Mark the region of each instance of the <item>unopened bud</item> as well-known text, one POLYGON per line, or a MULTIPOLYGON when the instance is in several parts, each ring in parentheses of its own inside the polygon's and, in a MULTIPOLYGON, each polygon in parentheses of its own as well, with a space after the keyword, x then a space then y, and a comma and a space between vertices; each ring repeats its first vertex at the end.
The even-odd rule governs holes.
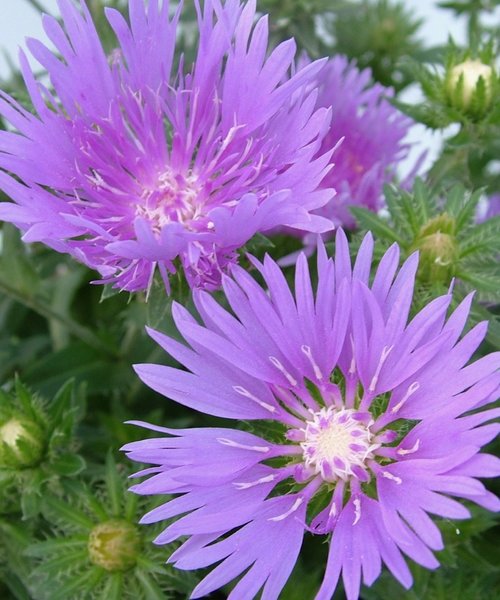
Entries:
POLYGON ((34 421, 14 417, 0 426, 0 466, 12 468, 25 468, 34 466, 39 463, 43 455, 44 444, 43 433, 41 429, 34 421))
POLYGON ((412 248, 420 252, 419 268, 418 272, 420 279, 430 283, 447 283, 453 278, 455 264, 458 257, 458 247, 455 235, 455 223, 454 219, 445 214, 443 214, 429 221, 421 230, 418 235, 412 248))
POLYGON ((492 97, 492 82, 494 75, 492 67, 477 60, 471 60, 469 59, 453 67, 449 73, 447 80, 447 90, 450 102, 454 107, 465 112, 470 111, 478 114, 484 113, 485 109, 489 107, 492 97))
POLYGON ((103 568, 108 571, 125 571, 135 566, 140 551, 141 539, 138 529, 132 524, 126 521, 120 520, 111 520, 100 524, 93 528, 90 534, 88 542, 88 551, 91 562, 103 568))

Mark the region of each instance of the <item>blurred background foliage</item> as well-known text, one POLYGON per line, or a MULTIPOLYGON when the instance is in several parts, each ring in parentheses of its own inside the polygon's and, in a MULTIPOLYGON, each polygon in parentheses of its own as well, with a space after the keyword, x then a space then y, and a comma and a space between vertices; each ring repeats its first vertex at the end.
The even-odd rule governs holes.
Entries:
MULTIPOLYGON (((166 300, 161 282, 155 282, 149 296, 118 293, 98 285, 88 285, 97 275, 62 255, 41 246, 23 244, 16 229, 3 224, 0 241, 0 463, 0 598, 34 600, 187 598, 199 578, 197 573, 175 572, 164 564, 170 549, 153 547, 154 529, 135 526, 145 507, 125 491, 128 468, 118 451, 123 444, 144 434, 123 422, 134 418, 174 427, 212 424, 213 420, 166 401, 140 383, 130 365, 140 362, 167 362, 167 357, 144 333, 147 324, 175 336, 170 299, 166 300), (126 548, 110 562, 109 548, 126 548)), ((294 36, 299 50, 313 57, 343 54, 372 71, 373 79, 396 90, 394 104, 416 121, 439 132, 454 123, 453 133, 445 131, 443 147, 436 161, 411 190, 395 183, 386 189, 386 208, 379 216, 361 208, 354 211, 360 230, 351 233, 355 242, 368 228, 376 234, 378 256, 395 240, 407 255, 418 248, 423 255, 414 309, 446 290, 454 277, 457 301, 472 288, 478 289, 474 307, 474 320, 490 319, 490 333, 482 351, 500 348, 500 216, 487 221, 488 199, 500 192, 500 107, 497 82, 499 25, 484 24, 484 18, 500 4, 497 0, 440 1, 452 19, 459 15, 467 19, 468 46, 425 47, 422 32, 426 24, 414 16, 411 2, 391 0, 259 0, 259 11, 269 14, 274 44, 294 36), (465 78, 450 79, 451 70, 472 58, 491 67, 492 79, 479 84, 470 101, 464 101, 465 78), (420 86, 422 101, 411 103, 400 95, 409 85, 420 86)), ((439 524, 447 539, 446 550, 437 554, 443 566, 436 573, 414 566, 415 586, 407 593, 390 576, 383 576, 372 588, 361 591, 364 600, 449 600, 480 600, 493 597, 500 586, 500 552, 497 520, 487 512, 474 507, 474 519, 457 525, 443 518, 439 524)), ((308 536, 303 554, 281 598, 285 600, 312 599, 321 579, 326 550, 323 540, 308 536)), ((104 6, 114 6, 126 12, 126 0, 87 0, 106 48, 110 52, 116 44, 103 15, 104 6)), ((270 241, 261 236, 248 245, 253 254, 281 257, 300 247, 297 240, 280 238, 270 241)), ((196 19, 193 1, 186 0, 178 43, 189 62, 196 38, 196 19)), ((28 99, 19 73, 12 64, 12 74, 0 86, 26 104, 28 99)), ((192 308, 186 283, 180 277, 173 283, 175 299, 192 308)), ((26 0, 36 9, 42 9, 36 0, 26 0)), ((334 598, 345 598, 340 588, 334 598)), ((221 591, 210 597, 225 598, 221 591)), ((498 452, 498 442, 488 450, 498 452)))

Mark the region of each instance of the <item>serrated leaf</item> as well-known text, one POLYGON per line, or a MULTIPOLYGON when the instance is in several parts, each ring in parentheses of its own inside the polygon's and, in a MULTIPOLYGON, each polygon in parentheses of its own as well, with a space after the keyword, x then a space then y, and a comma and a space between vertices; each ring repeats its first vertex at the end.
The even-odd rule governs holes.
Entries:
POLYGON ((145 571, 141 569, 137 568, 136 571, 136 576, 139 580, 142 586, 145 596, 150 600, 164 600, 165 597, 163 592, 151 576, 145 571))
POLYGON ((479 202, 483 190, 477 190, 468 198, 464 195, 464 201, 462 206, 456 217, 456 227, 459 232, 466 227, 470 225, 475 221, 477 210, 477 206, 479 202))
POLYGON ((500 302, 500 273, 497 268, 495 271, 484 269, 480 269, 478 268, 474 270, 471 267, 471 270, 463 270, 457 271, 457 276, 471 285, 480 292, 491 294, 493 299, 497 298, 500 302))
POLYGON ((50 495, 45 495, 43 505, 43 509, 44 513, 47 513, 47 519, 50 523, 53 519, 56 523, 61 523, 68 527, 86 531, 91 529, 94 525, 93 521, 77 507, 55 497, 50 495))
POLYGON ((60 553, 65 555, 69 552, 73 552, 77 550, 87 550, 88 538, 87 536, 81 536, 68 539, 62 539, 58 538, 34 543, 30 545, 25 549, 24 554, 28 557, 45 559, 52 554, 56 554, 60 553))

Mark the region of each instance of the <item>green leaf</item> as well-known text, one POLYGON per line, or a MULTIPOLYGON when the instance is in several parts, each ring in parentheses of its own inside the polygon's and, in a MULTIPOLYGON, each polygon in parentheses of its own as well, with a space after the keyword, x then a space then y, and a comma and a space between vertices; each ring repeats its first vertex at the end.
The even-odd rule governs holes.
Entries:
POLYGON ((474 270, 463 270, 457 271, 457 277, 469 283, 474 289, 487 294, 491 294, 492 299, 498 298, 500 301, 500 273, 497 267, 495 270, 481 269, 478 268, 474 270))
POLYGON ((124 595, 123 590, 124 575, 120 572, 116 572, 108 575, 106 582, 101 595, 103 600, 123 600, 124 595))
POLYGON ((26 487, 22 490, 21 499, 21 508, 23 516, 23 519, 27 520, 35 518, 40 512, 41 508, 41 497, 38 490, 26 487))
POLYGON ((350 207, 350 209, 353 214, 362 228, 371 231, 377 237, 402 244, 404 244, 404 240, 400 237, 392 227, 380 217, 371 211, 361 207, 350 207))
POLYGON ((500 252, 500 216, 496 216, 476 225, 468 230, 466 236, 460 241, 460 257, 463 258, 476 254, 487 255, 492 255, 496 264, 498 261, 496 254, 500 252))
POLYGON ((472 194, 471 194, 469 198, 465 194, 462 206, 456 217, 456 223, 457 231, 459 232, 466 227, 470 225, 475 221, 478 203, 484 190, 478 190, 472 194))
POLYGON ((120 516, 123 509, 123 502, 124 484, 123 479, 119 476, 111 449, 110 448, 106 460, 106 471, 105 475, 106 483, 106 488, 111 507, 111 512, 113 516, 118 517, 120 516))
POLYGON ((46 495, 44 498, 44 512, 48 512, 47 519, 50 522, 54 520, 63 524, 68 527, 86 531, 92 529, 95 523, 84 513, 79 509, 73 505, 50 495, 46 495))
POLYGON ((67 539, 58 538, 34 543, 27 547, 24 552, 25 555, 34 558, 45 559, 52 554, 61 554, 66 555, 67 552, 73 552, 76 550, 87 550, 88 538, 87 536, 80 536, 67 539))
POLYGON ((67 453, 56 457, 51 462, 51 470, 61 476, 76 476, 84 470, 86 466, 86 462, 79 454, 67 453))
POLYGON ((137 568, 135 571, 136 576, 139 580, 142 586, 145 596, 149 600, 165 600, 165 596, 163 592, 151 576, 146 572, 141 569, 137 568))
POLYGON ((67 600, 75 596, 75 592, 79 591, 83 592, 89 597, 93 597, 92 592, 99 582, 105 577, 106 573, 104 570, 96 567, 92 567, 80 575, 70 579, 67 579, 59 585, 58 589, 53 591, 53 595, 51 596, 51 600, 67 600))

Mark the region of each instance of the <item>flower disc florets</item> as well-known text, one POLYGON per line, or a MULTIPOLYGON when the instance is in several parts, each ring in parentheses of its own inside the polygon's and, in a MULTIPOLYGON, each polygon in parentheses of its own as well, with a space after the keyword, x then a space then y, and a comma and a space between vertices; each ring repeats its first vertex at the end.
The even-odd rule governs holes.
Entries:
POLYGON ((351 409, 337 409, 333 407, 329 407, 312 414, 313 419, 307 422, 303 431, 304 440, 300 445, 303 450, 303 459, 306 468, 319 475, 326 481, 334 482, 339 478, 345 480, 356 473, 364 475, 368 461, 374 457, 373 452, 381 445, 374 443, 374 436, 370 431, 372 420, 366 424, 367 415, 351 409))
POLYGON ((443 548, 441 534, 427 513, 458 519, 470 517, 467 508, 449 496, 463 498, 495 511, 500 502, 476 478, 500 474, 498 459, 478 452, 499 430, 486 422, 499 415, 499 409, 479 410, 498 398, 500 387, 500 352, 468 364, 487 330, 481 323, 462 336, 472 297, 468 297, 447 317, 451 295, 435 299, 408 322, 419 259, 413 254, 398 271, 399 249, 394 244, 382 258, 375 274, 371 273, 373 239, 366 236, 352 267, 345 235, 337 231, 335 261, 328 259, 321 244, 318 251, 318 286, 313 290, 305 256, 298 257, 293 294, 283 273, 271 259, 253 263, 265 280, 266 290, 238 266, 222 283, 231 313, 204 292, 194 294, 202 325, 178 304, 172 309, 176 325, 188 346, 153 330, 150 335, 186 370, 152 364, 135 366, 142 380, 158 392, 186 406, 239 423, 235 428, 219 427, 176 430, 139 423, 165 435, 126 445, 130 459, 154 465, 137 474, 148 478, 132 488, 136 493, 177 495, 143 517, 144 524, 174 518, 156 540, 160 545, 187 535, 189 539, 169 558, 180 569, 196 569, 219 563, 194 590, 192 598, 201 598, 243 573, 228 598, 253 598, 261 592, 266 600, 278 599, 297 559, 305 532, 331 535, 329 558, 317 600, 331 600, 341 573, 348 600, 357 599, 362 581, 369 586, 378 578, 383 562, 406 588, 413 580, 402 554, 431 570, 439 565, 432 552, 443 548), (241 428, 241 422, 256 421, 252 434, 241 428), (258 423, 266 422, 260 437, 258 423))
POLYGON ((217 288, 222 276, 237 259, 237 251, 256 234, 285 226, 317 233, 331 230, 331 221, 311 213, 333 198, 333 190, 320 185, 329 169, 330 148, 320 150, 330 119, 329 110, 315 107, 316 92, 309 85, 322 67, 322 60, 297 70, 294 65, 295 43, 289 39, 267 55, 268 17, 257 19, 255 1, 205 0, 198 11, 199 44, 194 64, 174 68, 175 43, 182 2, 173 14, 168 0, 129 0, 130 23, 115 9, 107 9, 106 16, 120 46, 107 57, 84 1, 80 13, 70 0, 60 0, 62 24, 50 17, 44 17, 45 29, 61 60, 35 39, 28 42, 30 51, 47 71, 53 88, 49 90, 36 80, 24 54, 20 63, 36 115, 23 109, 17 101, 0 91, 0 115, 13 126, 0 139, 0 188, 16 202, 0 205, 0 218, 15 224, 24 232, 24 241, 40 241, 75 258, 100 272, 103 281, 129 291, 148 289, 157 267, 168 286, 168 277, 180 262, 192 287, 217 288), (258 107, 248 90, 259 90, 258 107))

